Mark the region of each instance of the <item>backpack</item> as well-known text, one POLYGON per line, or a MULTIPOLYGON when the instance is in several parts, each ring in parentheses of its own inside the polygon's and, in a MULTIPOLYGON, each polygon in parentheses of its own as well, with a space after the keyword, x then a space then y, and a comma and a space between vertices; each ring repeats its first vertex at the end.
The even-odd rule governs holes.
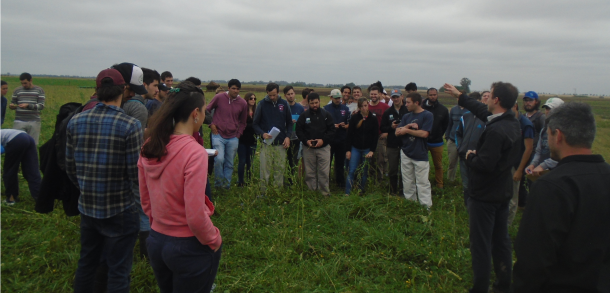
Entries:
POLYGON ((67 125, 73 116, 81 112, 89 103, 94 102, 96 103, 100 101, 95 100, 91 100, 84 104, 78 103, 73 102, 62 105, 58 114, 57 117, 55 129, 53 136, 55 140, 55 148, 57 160, 57 163, 62 171, 66 171, 65 164, 65 158, 66 146, 67 134, 66 136, 67 125))

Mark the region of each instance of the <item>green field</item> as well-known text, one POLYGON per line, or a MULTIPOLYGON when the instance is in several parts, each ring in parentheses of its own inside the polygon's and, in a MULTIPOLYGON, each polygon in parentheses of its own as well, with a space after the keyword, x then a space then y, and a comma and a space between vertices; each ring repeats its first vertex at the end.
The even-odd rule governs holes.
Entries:
MULTIPOLYGON (((446 182, 444 191, 434 190, 432 212, 402 198, 388 196, 386 184, 369 184, 367 196, 343 197, 343 191, 331 186, 333 194, 329 199, 311 192, 301 183, 290 188, 269 190, 266 199, 257 198, 259 191, 256 184, 243 188, 234 187, 228 192, 214 193, 217 212, 211 219, 220 230, 224 241, 223 253, 216 283, 218 287, 215 292, 371 292, 466 292, 471 283, 471 272, 467 216, 464 206, 459 182, 446 182)), ((11 207, 2 205, 1 283, 3 292, 71 292, 79 253, 79 217, 66 218, 59 202, 54 212, 47 214, 36 214, 24 179, 20 177, 21 202, 11 207)), ((78 88, 94 86, 94 80, 81 79, 35 78, 34 84, 43 86, 47 96, 46 107, 43 113, 43 128, 40 139, 41 145, 53 135, 56 112, 62 104, 73 101, 85 102, 94 90, 78 88)), ((594 152, 610 159, 610 101, 599 99, 577 99, 592 105, 597 119, 597 137, 594 144, 594 152)), ((159 292, 151 269, 145 261, 136 258, 132 272, 131 292, 159 292)), ((259 101, 264 97, 264 87, 247 85, 242 91, 242 96, 249 91, 255 91, 259 101)), ((9 83, 9 102, 12 90, 19 85, 16 77, 2 78, 9 83)), ((4 128, 11 128, 14 112, 8 109, 4 128)), ((520 212, 510 230, 511 238, 516 237, 520 212)), ((441 102, 449 106, 456 103, 455 99, 441 95, 441 102)), ((330 89, 316 88, 316 92, 327 95, 330 89)), ((204 139, 209 148, 209 131, 206 127, 204 139)), ((258 160, 254 160, 253 173, 258 174, 258 160)), ((213 93, 205 93, 209 102, 213 93)), ((435 176, 432 167, 431 182, 435 176)))

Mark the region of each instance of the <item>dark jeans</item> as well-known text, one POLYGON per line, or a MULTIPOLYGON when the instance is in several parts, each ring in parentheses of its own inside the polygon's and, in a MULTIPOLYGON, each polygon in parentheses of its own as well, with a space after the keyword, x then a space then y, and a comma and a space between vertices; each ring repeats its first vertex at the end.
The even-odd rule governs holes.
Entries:
POLYGON ((133 252, 139 229, 139 216, 136 207, 132 206, 121 213, 112 217, 104 219, 97 219, 81 214, 81 223, 80 227, 81 239, 81 250, 74 282, 74 292, 93 292, 94 277, 103 255, 103 257, 108 267, 108 292, 129 292, 130 275, 133 259, 133 252))
POLYGON ((291 140, 290 142, 290 146, 287 151, 287 159, 290 172, 288 177, 289 185, 293 185, 293 178, 295 178, 295 174, 298 166, 298 155, 300 147, 300 141, 298 140, 291 140))
POLYGON ((345 162, 346 154, 345 145, 343 141, 338 143, 330 144, 331 148, 330 152, 331 158, 330 156, 331 163, 334 157, 334 165, 335 181, 338 187, 345 187, 345 162))
POLYGON ((467 206, 469 214, 470 238, 470 247, 474 280, 473 281, 473 286, 470 292, 483 292, 487 293, 489 289, 492 258, 496 279, 493 288, 502 292, 509 292, 510 288, 512 272, 512 252, 507 223, 509 208, 509 201, 502 203, 488 203, 476 200, 469 197, 467 206))
POLYGON ((215 253, 209 246, 201 244, 196 237, 174 237, 165 235, 151 230, 147 243, 150 261, 156 279, 161 292, 210 292, 216 276, 221 256, 222 247, 215 253))
POLYGON ((6 144, 4 163, 3 180, 6 190, 5 194, 8 200, 12 194, 16 202, 18 201, 19 191, 19 184, 18 177, 19 167, 21 164, 22 173, 28 184, 31 195, 36 201, 40 193, 41 178, 39 169, 38 156, 38 150, 34 139, 26 133, 21 133, 16 136, 6 144))
POLYGON ((469 168, 466 164, 464 160, 460 158, 459 162, 460 168, 460 174, 462 182, 464 203, 466 207, 469 196, 468 193, 469 193, 468 184, 468 180, 469 168))
POLYGON ((525 207, 528 194, 528 190, 532 183, 532 181, 531 181, 525 177, 525 174, 524 174, 519 186, 519 193, 518 206, 521 207, 525 207))
POLYGON ((250 146, 240 143, 237 150, 239 163, 238 164, 238 184, 242 185, 245 183, 244 178, 244 173, 247 173, 247 179, 249 180, 252 174, 251 171, 251 167, 256 148, 256 144, 250 146))

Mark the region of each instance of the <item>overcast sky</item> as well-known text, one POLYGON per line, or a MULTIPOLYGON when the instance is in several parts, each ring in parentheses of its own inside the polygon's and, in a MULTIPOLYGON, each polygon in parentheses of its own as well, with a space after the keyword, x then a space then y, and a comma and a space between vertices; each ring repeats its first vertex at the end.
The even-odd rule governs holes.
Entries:
POLYGON ((94 76, 101 70, 119 62, 130 62, 160 71, 169 70, 180 80, 192 75, 202 79, 279 80, 324 83, 344 83, 369 84, 380 79, 385 85, 404 84, 413 81, 420 86, 439 87, 445 82, 458 83, 462 77, 471 78, 473 90, 487 89, 492 81, 511 81, 522 92, 532 90, 541 92, 574 93, 610 94, 610 1, 564 0, 526 1, 454 0, 376 1, 345 0, 271 1, 156 1, 70 1, 64 0, 44 1, 2 0, 1 12, 1 72, 16 74, 26 71, 35 74, 59 74, 94 76))

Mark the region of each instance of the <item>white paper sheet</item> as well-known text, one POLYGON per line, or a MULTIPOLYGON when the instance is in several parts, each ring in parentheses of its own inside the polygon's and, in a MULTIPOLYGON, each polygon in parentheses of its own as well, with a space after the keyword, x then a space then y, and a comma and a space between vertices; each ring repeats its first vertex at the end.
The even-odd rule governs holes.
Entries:
POLYGON ((268 134, 272 136, 271 138, 267 139, 264 140, 264 143, 268 145, 272 144, 273 142, 280 132, 279 128, 273 127, 268 134))
POLYGON ((216 149, 205 149, 208 154, 208 156, 214 156, 216 152, 216 149))

